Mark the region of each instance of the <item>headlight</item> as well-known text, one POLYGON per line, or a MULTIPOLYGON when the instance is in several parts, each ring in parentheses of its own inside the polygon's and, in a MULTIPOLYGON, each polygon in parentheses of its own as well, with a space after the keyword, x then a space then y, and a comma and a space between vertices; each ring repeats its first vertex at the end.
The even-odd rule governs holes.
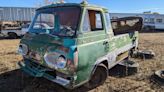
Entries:
POLYGON ((67 61, 65 56, 57 53, 55 52, 51 53, 49 53, 45 54, 44 58, 47 65, 52 68, 59 69, 64 69, 66 66, 67 61))
POLYGON ((28 54, 28 49, 27 45, 23 44, 20 44, 18 49, 18 53, 24 56, 28 54))
POLYGON ((66 62, 67 62, 65 57, 62 55, 58 57, 57 62, 56 64, 59 69, 62 69, 66 67, 66 62))

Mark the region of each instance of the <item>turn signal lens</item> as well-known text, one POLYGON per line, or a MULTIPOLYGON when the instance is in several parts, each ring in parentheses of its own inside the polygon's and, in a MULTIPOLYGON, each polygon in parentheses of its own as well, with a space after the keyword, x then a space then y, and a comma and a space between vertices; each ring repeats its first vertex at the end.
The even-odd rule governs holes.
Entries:
POLYGON ((23 44, 20 44, 18 49, 18 53, 24 56, 28 54, 28 49, 27 45, 23 44))
POLYGON ((74 52, 74 63, 75 67, 78 67, 78 51, 74 52))

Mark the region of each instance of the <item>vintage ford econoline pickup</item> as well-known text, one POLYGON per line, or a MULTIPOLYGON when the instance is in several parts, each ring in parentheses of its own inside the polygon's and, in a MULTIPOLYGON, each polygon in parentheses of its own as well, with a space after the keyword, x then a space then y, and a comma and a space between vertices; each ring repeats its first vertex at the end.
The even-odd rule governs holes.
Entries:
POLYGON ((137 29, 127 31, 126 29, 124 33, 121 32, 120 34, 114 33, 113 29, 117 30, 118 25, 127 25, 132 26, 141 20, 137 18, 133 20, 121 21, 113 23, 114 27, 112 30, 111 22, 108 9, 93 5, 90 5, 85 2, 80 4, 70 3, 63 3, 53 4, 46 6, 40 8, 36 10, 36 14, 34 19, 30 26, 29 30, 22 39, 20 42, 18 52, 23 56, 24 60, 18 63, 22 70, 31 75, 35 77, 43 77, 51 81, 59 84, 67 88, 71 89, 80 86, 84 84, 89 87, 95 87, 101 84, 103 84, 108 76, 108 70, 129 56, 129 53, 137 49, 138 43, 138 34, 139 28, 137 29))

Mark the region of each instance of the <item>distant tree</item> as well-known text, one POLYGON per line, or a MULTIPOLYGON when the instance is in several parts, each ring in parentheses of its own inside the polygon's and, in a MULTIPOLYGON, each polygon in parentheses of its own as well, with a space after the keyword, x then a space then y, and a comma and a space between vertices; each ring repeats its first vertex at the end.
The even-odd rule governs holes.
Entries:
POLYGON ((142 13, 144 14, 151 14, 151 11, 146 11, 144 12, 142 13))
POLYGON ((161 14, 158 12, 153 12, 153 14, 161 14))

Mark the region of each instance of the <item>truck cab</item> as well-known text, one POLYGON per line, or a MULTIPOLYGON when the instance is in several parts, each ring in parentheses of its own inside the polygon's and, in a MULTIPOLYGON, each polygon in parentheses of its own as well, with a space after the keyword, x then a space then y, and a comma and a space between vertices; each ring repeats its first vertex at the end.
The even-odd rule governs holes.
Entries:
POLYGON ((65 3, 53 4, 46 6, 40 8, 36 10, 36 14, 34 19, 30 26, 28 33, 23 37, 20 43, 18 51, 23 57, 23 61, 18 63, 22 70, 31 75, 35 77, 43 77, 51 81, 70 89, 86 84, 89 88, 91 85, 96 86, 103 84, 108 75, 108 70, 120 62, 124 59, 128 57, 129 51, 137 49, 138 43, 138 30, 134 30, 133 32, 129 33, 122 34, 117 36, 115 36, 111 26, 111 23, 109 14, 108 9, 93 5, 90 5, 84 2, 80 4, 72 3, 65 3), (43 23, 47 24, 47 27, 42 27, 43 23), (42 24, 39 26, 35 25, 42 24))

